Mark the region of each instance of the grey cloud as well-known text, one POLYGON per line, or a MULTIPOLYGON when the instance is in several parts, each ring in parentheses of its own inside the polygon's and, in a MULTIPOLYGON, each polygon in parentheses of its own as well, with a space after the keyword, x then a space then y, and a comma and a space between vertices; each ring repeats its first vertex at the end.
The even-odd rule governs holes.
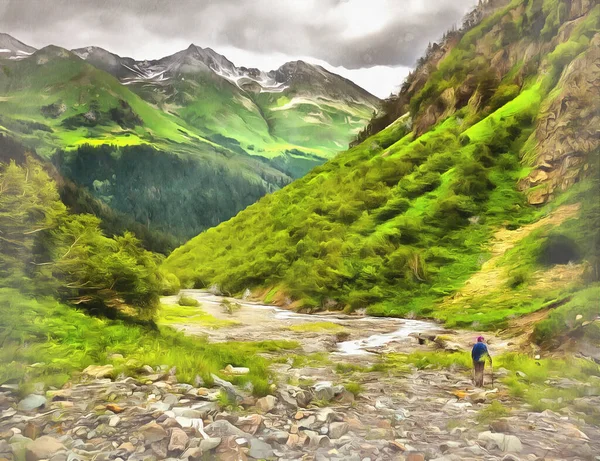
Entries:
POLYGON ((70 48, 92 45, 102 46, 121 55, 130 55, 136 58, 159 57, 139 55, 151 51, 169 53, 176 51, 173 47, 192 42, 202 46, 231 46, 258 53, 281 53, 286 55, 311 57, 351 69, 377 66, 411 66, 423 52, 428 42, 437 39, 449 27, 458 22, 476 0, 315 0, 207 0, 203 1, 181 0, 0 0, 0 30, 13 34, 19 39, 38 47, 50 43, 70 48), (354 25, 364 12, 365 29, 372 31, 361 34, 359 26, 350 37, 346 31, 350 20, 345 14, 349 12, 353 15, 354 25), (369 18, 373 8, 385 8, 383 27, 378 27, 369 18))

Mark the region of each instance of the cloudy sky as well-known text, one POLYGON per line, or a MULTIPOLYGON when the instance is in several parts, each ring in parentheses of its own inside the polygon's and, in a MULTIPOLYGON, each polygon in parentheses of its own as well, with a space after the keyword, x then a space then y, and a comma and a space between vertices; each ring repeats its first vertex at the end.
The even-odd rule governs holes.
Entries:
POLYGON ((187 47, 191 43, 204 47, 209 47, 226 56, 238 66, 258 67, 264 70, 275 69, 288 60, 302 59, 322 65, 351 79, 376 95, 383 97, 395 91, 430 41, 436 40, 452 25, 459 24, 462 17, 475 4, 476 0, 81 0, 0 0, 0 32, 5 32, 32 46, 38 47, 53 44, 70 49, 90 45, 100 46, 120 55, 141 59, 160 58, 187 47))

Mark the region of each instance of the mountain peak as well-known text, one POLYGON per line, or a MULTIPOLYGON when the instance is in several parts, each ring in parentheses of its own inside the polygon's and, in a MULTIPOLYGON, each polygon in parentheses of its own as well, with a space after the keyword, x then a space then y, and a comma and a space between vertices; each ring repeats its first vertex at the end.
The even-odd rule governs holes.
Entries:
POLYGON ((36 49, 32 47, 27 45, 8 34, 4 33, 0 33, 0 58, 18 59, 22 59, 30 55, 36 51, 36 49))

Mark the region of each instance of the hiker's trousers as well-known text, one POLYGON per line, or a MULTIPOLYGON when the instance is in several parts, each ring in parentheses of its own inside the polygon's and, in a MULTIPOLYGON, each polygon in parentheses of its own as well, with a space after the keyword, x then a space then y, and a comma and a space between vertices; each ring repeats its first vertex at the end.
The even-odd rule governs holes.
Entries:
POLYGON ((473 361, 474 373, 474 385, 479 387, 483 387, 484 379, 484 375, 485 361, 473 361))

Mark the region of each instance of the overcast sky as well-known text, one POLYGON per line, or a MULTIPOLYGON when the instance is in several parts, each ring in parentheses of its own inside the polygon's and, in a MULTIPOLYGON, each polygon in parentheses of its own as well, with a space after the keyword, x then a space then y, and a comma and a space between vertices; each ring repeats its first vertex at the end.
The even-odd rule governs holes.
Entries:
POLYGON ((430 41, 437 40, 451 25, 460 24, 461 17, 476 4, 475 0, 0 0, 0 32, 5 32, 36 48, 52 44, 71 49, 91 45, 100 46, 120 55, 141 59, 160 58, 187 47, 190 43, 211 48, 224 55, 237 65, 271 70, 290 60, 301 59, 320 64, 351 79, 381 98, 395 91, 430 41))

